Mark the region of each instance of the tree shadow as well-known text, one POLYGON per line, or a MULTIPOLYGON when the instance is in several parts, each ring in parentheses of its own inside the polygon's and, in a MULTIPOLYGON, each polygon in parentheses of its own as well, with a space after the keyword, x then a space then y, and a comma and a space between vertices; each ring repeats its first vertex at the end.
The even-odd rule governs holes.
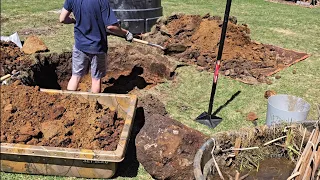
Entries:
POLYGON ((119 163, 117 172, 115 174, 113 178, 122 177, 136 177, 138 173, 139 163, 137 159, 137 156, 135 142, 136 137, 139 132, 144 125, 145 121, 144 109, 142 107, 138 107, 136 110, 136 114, 134 119, 134 123, 132 129, 130 139, 127 148, 125 157, 123 161, 119 163))
POLYGON ((132 70, 132 72, 127 76, 122 75, 117 79, 111 78, 107 83, 113 84, 112 86, 108 87, 103 90, 103 93, 109 93, 126 94, 133 90, 136 87, 140 89, 142 89, 151 83, 147 83, 144 78, 139 75, 143 74, 143 68, 141 67, 135 66, 132 70))

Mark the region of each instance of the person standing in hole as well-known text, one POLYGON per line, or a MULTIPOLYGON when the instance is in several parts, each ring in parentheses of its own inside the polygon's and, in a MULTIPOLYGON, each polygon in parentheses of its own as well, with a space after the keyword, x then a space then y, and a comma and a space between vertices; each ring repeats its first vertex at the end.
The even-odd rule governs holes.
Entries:
POLYGON ((72 58, 72 76, 68 83, 67 90, 73 91, 77 90, 81 77, 88 73, 90 65, 91 67, 91 73, 92 81, 91 92, 96 93, 101 93, 101 78, 106 75, 106 62, 108 46, 107 37, 107 32, 109 32, 124 37, 127 41, 132 42, 133 34, 127 30, 121 28, 115 15, 109 4, 109 0, 65 0, 65 2, 59 18, 61 23, 68 24, 74 24, 74 35, 75 43, 73 47, 72 58), (70 16, 73 12, 74 18, 70 16))

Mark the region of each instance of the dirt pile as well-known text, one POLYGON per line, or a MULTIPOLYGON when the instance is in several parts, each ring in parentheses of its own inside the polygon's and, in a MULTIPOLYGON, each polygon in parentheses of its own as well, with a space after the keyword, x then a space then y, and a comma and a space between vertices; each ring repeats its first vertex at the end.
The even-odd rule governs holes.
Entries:
POLYGON ((50 94, 39 91, 39 87, 32 87, 20 85, 18 81, 9 86, 1 86, 1 143, 18 143, 32 145, 57 147, 76 148, 102 150, 115 150, 117 146, 124 124, 124 120, 117 117, 117 114, 97 102, 91 102, 81 97, 76 97, 68 95, 54 94, 50 94))
POLYGON ((11 74, 13 70, 19 70, 29 66, 32 64, 32 61, 22 52, 18 46, 17 46, 12 42, 10 42, 0 41, 0 52, 1 50, 0 63, 1 68, 0 71, 0 75, 2 76, 6 74, 11 74))
MULTIPOLYGON (((255 84, 259 82, 266 82, 266 77, 273 74, 297 61, 301 60, 307 57, 305 53, 299 53, 292 51, 286 50, 276 47, 255 42, 250 39, 250 30, 246 24, 238 25, 235 17, 231 17, 229 20, 222 58, 223 61, 221 69, 222 74, 249 84, 255 84)), ((158 43, 166 47, 169 47, 176 44, 182 44, 188 47, 185 52, 170 54, 176 57, 181 61, 200 66, 202 70, 206 70, 213 71, 214 65, 218 51, 222 25, 221 17, 206 15, 202 17, 197 15, 185 15, 181 14, 171 16, 158 22, 153 31, 146 36, 147 40, 158 43)))
POLYGON ((160 179, 193 179, 193 160, 196 152, 203 142, 205 142, 208 137, 197 131, 187 127, 179 122, 168 117, 163 103, 161 103, 159 99, 151 95, 147 95, 139 100, 138 106, 143 107, 145 119, 144 125, 140 131, 136 138, 137 156, 138 161, 143 165, 146 170, 153 178, 160 179))

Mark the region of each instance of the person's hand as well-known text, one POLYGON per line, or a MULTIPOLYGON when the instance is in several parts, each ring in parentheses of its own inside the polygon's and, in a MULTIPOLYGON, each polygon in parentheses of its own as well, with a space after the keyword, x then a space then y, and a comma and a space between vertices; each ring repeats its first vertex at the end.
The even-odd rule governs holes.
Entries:
POLYGON ((125 37, 126 41, 132 42, 133 38, 133 34, 132 33, 128 31, 125 37))

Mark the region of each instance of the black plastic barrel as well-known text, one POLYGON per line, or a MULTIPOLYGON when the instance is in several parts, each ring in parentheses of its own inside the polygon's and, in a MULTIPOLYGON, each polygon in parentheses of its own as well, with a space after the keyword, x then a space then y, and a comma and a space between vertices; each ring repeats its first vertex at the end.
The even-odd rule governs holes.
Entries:
POLYGON ((135 34, 139 34, 143 33, 148 32, 150 31, 152 26, 156 23, 157 19, 161 17, 163 12, 163 10, 161 4, 161 0, 108 0, 110 1, 110 5, 115 13, 122 27, 129 30, 130 31, 135 34))

